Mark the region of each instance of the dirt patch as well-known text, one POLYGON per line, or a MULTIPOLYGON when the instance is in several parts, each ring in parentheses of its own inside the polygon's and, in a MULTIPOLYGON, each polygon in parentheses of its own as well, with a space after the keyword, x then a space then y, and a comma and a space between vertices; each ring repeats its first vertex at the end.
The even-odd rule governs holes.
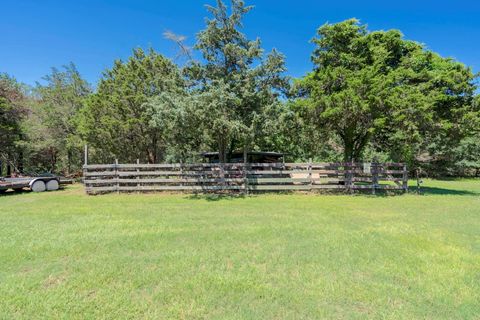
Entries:
POLYGON ((44 280, 43 285, 44 288, 47 289, 58 286, 59 285, 66 281, 66 276, 64 275, 49 275, 47 279, 44 280))

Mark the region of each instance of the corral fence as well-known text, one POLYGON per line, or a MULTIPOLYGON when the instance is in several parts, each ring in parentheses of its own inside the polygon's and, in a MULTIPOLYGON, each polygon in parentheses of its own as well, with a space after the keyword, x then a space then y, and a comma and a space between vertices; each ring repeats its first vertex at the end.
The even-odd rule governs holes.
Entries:
POLYGON ((336 189, 351 192, 358 190, 370 191, 374 193, 378 190, 389 190, 408 191, 408 173, 406 165, 402 163, 208 163, 186 164, 121 164, 88 165, 84 166, 84 182, 87 194, 95 194, 115 192, 150 192, 161 191, 184 192, 232 192, 245 193, 267 191, 308 191, 336 189))

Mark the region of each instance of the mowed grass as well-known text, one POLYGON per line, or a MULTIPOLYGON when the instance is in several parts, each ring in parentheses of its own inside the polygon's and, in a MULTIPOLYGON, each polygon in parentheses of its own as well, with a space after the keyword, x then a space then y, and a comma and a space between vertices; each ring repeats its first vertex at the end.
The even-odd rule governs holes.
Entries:
POLYGON ((59 192, 14 194, 0 197, 0 319, 168 319, 453 319, 480 319, 480 180, 429 181, 425 183, 426 195, 371 196, 280 194, 259 195, 246 198, 221 198, 163 194, 86 196, 80 184, 59 192))

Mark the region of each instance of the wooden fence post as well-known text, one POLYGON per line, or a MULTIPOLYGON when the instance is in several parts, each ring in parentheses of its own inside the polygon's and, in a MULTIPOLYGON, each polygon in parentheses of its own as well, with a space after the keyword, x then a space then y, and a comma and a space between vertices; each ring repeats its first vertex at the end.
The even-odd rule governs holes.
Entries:
POLYGON ((370 167, 370 171, 372 176, 372 194, 375 195, 378 182, 378 166, 376 162, 372 162, 370 167))
POLYGON ((120 192, 119 187, 119 182, 118 165, 118 159, 115 159, 114 172, 115 173, 114 176, 116 180, 116 190, 117 194, 120 192))
POLYGON ((353 193, 352 182, 353 184, 353 162, 349 162, 345 163, 346 180, 345 182, 347 190, 349 193, 353 193))
POLYGON ((87 186, 85 182, 87 180, 87 176, 88 168, 87 170, 88 160, 88 148, 87 144, 85 144, 84 149, 84 158, 83 175, 83 181, 86 193, 88 194, 87 186))
POLYGON ((403 190, 405 193, 408 192, 408 169, 406 164, 404 162, 403 167, 402 181, 403 183, 403 190))
POLYGON ((136 172, 137 172, 137 176, 136 178, 138 182, 137 183, 137 193, 140 193, 140 174, 139 176, 140 169, 138 165, 140 164, 140 160, 138 158, 136 162, 137 163, 137 167, 136 172))
POLYGON ((417 186, 417 190, 416 188, 417 195, 421 194, 421 186, 420 173, 418 167, 415 172, 416 174, 417 186))
POLYGON ((312 158, 310 158, 308 164, 308 176, 309 182, 308 180, 309 186, 309 190, 311 193, 312 189, 313 182, 312 171, 312 158))
POLYGON ((180 167, 180 174, 179 179, 183 182, 180 182, 180 186, 184 186, 183 179, 185 179, 184 176, 183 164, 181 161, 179 165, 180 167))
POLYGON ((225 172, 224 163, 220 163, 220 188, 223 192, 225 189, 225 184, 226 186, 225 179, 225 172))
POLYGON ((243 156, 244 160, 243 167, 244 185, 244 194, 248 196, 249 192, 248 187, 248 177, 247 170, 248 156, 246 148, 244 148, 244 152, 243 156))
POLYGON ((89 145, 85 144, 84 149, 84 165, 87 165, 88 163, 88 146, 89 145))

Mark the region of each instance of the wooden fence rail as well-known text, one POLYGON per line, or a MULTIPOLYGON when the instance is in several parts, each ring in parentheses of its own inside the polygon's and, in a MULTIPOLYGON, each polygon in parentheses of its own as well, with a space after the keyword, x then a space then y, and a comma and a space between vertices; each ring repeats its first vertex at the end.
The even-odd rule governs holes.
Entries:
POLYGON ((205 192, 224 191, 245 193, 260 191, 312 191, 322 189, 337 189, 352 192, 356 190, 370 190, 374 195, 377 190, 392 190, 407 191, 408 172, 406 166, 402 163, 249 163, 167 164, 135 164, 118 164, 84 165, 84 182, 87 194, 95 194, 113 192, 143 192, 160 191, 205 192))

